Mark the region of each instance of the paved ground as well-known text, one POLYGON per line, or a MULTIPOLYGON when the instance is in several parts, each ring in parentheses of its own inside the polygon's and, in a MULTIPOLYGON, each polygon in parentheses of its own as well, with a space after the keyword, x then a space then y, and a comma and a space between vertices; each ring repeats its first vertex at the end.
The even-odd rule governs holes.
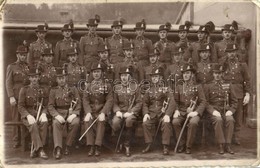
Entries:
POLYGON ((102 155, 99 157, 88 157, 87 153, 89 149, 83 145, 80 149, 72 149, 72 155, 68 156, 64 156, 61 160, 55 160, 52 156, 52 147, 49 147, 47 152, 49 156, 49 160, 43 160, 39 158, 31 159, 29 157, 29 151, 22 152, 19 147, 18 149, 12 149, 12 142, 10 141, 11 137, 9 131, 10 133, 10 128, 5 128, 6 132, 5 157, 5 165, 37 164, 41 163, 42 164, 68 163, 77 163, 116 162, 132 162, 155 161, 159 161, 190 160, 206 160, 237 159, 255 159, 257 156, 257 136, 256 129, 252 129, 245 126, 242 130, 241 146, 237 146, 233 145, 232 147, 235 152, 235 155, 228 154, 220 155, 217 152, 217 147, 213 145, 195 145, 192 151, 192 154, 188 155, 183 153, 181 154, 174 154, 174 147, 172 144, 170 155, 168 156, 163 156, 162 153, 161 146, 156 144, 156 148, 151 152, 147 154, 141 154, 141 151, 144 146, 141 139, 137 140, 140 142, 132 150, 132 157, 125 157, 124 154, 116 154, 113 152, 114 146, 111 148, 108 146, 113 146, 109 142, 104 145, 106 146, 102 148, 102 155))

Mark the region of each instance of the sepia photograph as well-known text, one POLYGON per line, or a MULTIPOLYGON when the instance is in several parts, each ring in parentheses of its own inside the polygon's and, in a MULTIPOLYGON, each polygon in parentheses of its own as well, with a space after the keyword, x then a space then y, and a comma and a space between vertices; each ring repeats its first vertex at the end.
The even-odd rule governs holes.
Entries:
POLYGON ((259 98, 260 46, 259 32, 260 2, 247 0, 241 1, 178 1, 130 0, 126 1, 102 0, 95 1, 91 0, 41 0, 37 1, 23 0, 5 0, 0 2, 1 14, 1 45, 0 78, 1 82, 0 151, 0 167, 154 167, 253 167, 260 166, 259 98))

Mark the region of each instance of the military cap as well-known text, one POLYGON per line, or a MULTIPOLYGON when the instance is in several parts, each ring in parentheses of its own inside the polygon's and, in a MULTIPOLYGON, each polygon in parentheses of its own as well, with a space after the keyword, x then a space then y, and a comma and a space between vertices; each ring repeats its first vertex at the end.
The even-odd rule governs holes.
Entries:
POLYGON ((148 56, 150 57, 155 56, 159 56, 160 54, 160 52, 158 48, 154 48, 153 51, 154 52, 149 53, 148 56))
POLYGON ((99 69, 103 71, 103 66, 99 63, 93 63, 91 67, 91 71, 93 71, 99 69))
POLYGON ((168 22, 163 25, 160 25, 159 28, 158 32, 162 31, 163 30, 170 31, 171 27, 171 24, 168 22))
POLYGON ((180 25, 178 30, 179 32, 182 31, 187 31, 188 32, 192 24, 191 22, 187 21, 186 20, 184 25, 180 25))
POLYGON ((95 15, 95 18, 93 18, 89 19, 87 24, 85 25, 90 26, 98 26, 98 24, 100 21, 100 16, 99 15, 95 15))
POLYGON ((236 29, 231 25, 233 24, 225 24, 223 28, 222 27, 222 31, 226 30, 229 31, 234 31, 236 29))
POLYGON ((225 52, 230 52, 238 50, 237 45, 233 43, 234 44, 230 43, 232 44, 227 44, 226 49, 225 47, 225 52))
POLYGON ((64 24, 63 28, 61 30, 63 31, 68 30, 73 31, 74 29, 74 28, 73 24, 69 24, 71 23, 67 24, 64 24))
POLYGON ((132 68, 127 66, 124 66, 120 68, 120 73, 119 71, 120 76, 122 74, 128 74, 132 75, 132 68))
POLYGON ((48 28, 48 26, 46 25, 38 25, 36 30, 34 31, 39 32, 47 32, 48 28))
POLYGON ((224 69, 222 65, 217 63, 214 64, 213 63, 211 68, 212 72, 214 72, 219 73, 224 71, 224 69))
POLYGON ((110 50, 108 45, 106 44, 100 44, 99 46, 98 44, 97 52, 101 52, 108 51, 110 50))
POLYGON ((187 71, 191 71, 191 72, 195 73, 195 71, 194 67, 190 64, 186 64, 182 66, 181 71, 183 73, 187 71))
POLYGON ((207 29, 205 25, 201 25, 200 27, 199 25, 199 28, 197 32, 203 32, 208 33, 207 29))
POLYGON ((161 67, 157 67, 159 68, 153 68, 150 75, 163 75, 163 68, 161 67))
POLYGON ((67 51, 67 56, 72 56, 76 54, 78 54, 77 48, 69 48, 67 51))
POLYGON ((122 28, 124 23, 122 23, 124 22, 119 20, 119 22, 117 19, 116 22, 115 20, 111 26, 111 28, 116 27, 121 27, 122 28))
POLYGON ((29 70, 27 74, 28 76, 32 76, 39 75, 40 74, 40 70, 39 69, 35 67, 31 67, 30 69, 29 67, 29 70))
POLYGON ((185 53, 184 52, 184 51, 182 47, 176 47, 173 52, 173 54, 185 53))
POLYGON ((68 75, 67 74, 67 73, 64 67, 57 67, 56 70, 56 77, 60 77, 68 75))
POLYGON ((123 48, 121 49, 126 50, 134 49, 134 46, 132 42, 126 41, 123 43, 123 48))
POLYGON ((142 29, 145 30, 146 28, 146 24, 144 18, 141 22, 137 22, 135 27, 134 30, 138 29, 142 29))
POLYGON ((16 53, 28 53, 28 47, 23 45, 19 45, 16 50, 16 53))
POLYGON ((53 57, 54 53, 52 49, 53 48, 45 48, 42 53, 42 57, 43 56, 49 55, 48 56, 52 55, 53 57))
POLYGON ((201 44, 199 49, 197 50, 200 51, 210 51, 211 50, 211 46, 208 44, 201 44))

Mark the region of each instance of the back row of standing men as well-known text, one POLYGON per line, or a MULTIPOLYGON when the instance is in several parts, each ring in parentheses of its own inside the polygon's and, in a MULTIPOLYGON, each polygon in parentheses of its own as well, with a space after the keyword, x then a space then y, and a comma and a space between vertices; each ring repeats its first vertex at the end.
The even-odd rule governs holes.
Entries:
MULTIPOLYGON (((224 25, 222 30, 223 40, 216 43, 209 42, 208 38, 215 25, 211 21, 199 27, 198 34, 199 41, 191 43, 187 39, 187 35, 189 31, 190 23, 186 21, 185 25, 180 25, 178 32, 180 39, 177 43, 167 40, 167 34, 171 27, 169 23, 160 26, 158 32, 160 40, 153 45, 151 41, 143 36, 146 26, 144 20, 136 23, 135 30, 137 35, 135 39, 129 40, 120 35, 124 24, 122 21, 114 21, 111 27, 113 32, 112 37, 104 40, 95 33, 100 19, 97 15, 94 19, 89 19, 87 26, 89 30, 88 34, 82 37, 79 42, 71 38, 74 28, 73 23, 65 24, 62 29, 63 39, 57 43, 53 52, 52 45, 45 40, 45 36, 48 30, 48 25, 39 25, 35 31, 38 37, 37 41, 30 44, 28 58, 26 63, 27 48, 23 46, 17 47, 17 55, 18 61, 8 66, 7 70, 6 83, 7 91, 10 102, 13 107, 14 118, 18 118, 17 103, 19 101, 19 93, 22 86, 25 75, 29 73, 28 64, 30 68, 35 67, 41 71, 40 85, 48 90, 46 95, 50 95, 48 101, 52 100, 55 106, 59 106, 61 111, 70 108, 70 100, 62 102, 64 96, 67 92, 55 87, 56 91, 51 91, 51 87, 55 86, 57 81, 59 87, 62 82, 57 80, 55 75, 60 69, 55 67, 62 67, 66 72, 69 87, 81 87, 78 82, 82 79, 87 80, 96 86, 95 80, 98 76, 95 70, 102 69, 103 73, 103 78, 113 81, 118 78, 123 84, 124 78, 122 74, 128 74, 139 83, 145 84, 143 88, 138 89, 138 93, 128 94, 128 90, 120 89, 121 94, 117 94, 115 101, 123 107, 114 108, 115 116, 112 126, 115 131, 120 129, 120 118, 131 116, 126 127, 132 127, 135 110, 130 112, 128 110, 133 95, 138 94, 144 94, 151 80, 151 75, 161 75, 160 80, 164 77, 165 85, 178 94, 181 89, 177 87, 186 85, 183 91, 185 97, 178 97, 176 103, 179 107, 175 110, 184 112, 189 105, 190 100, 196 99, 193 92, 201 93, 201 88, 196 86, 196 83, 204 85, 212 93, 217 95, 209 95, 208 100, 213 99, 220 100, 222 95, 223 85, 212 90, 212 87, 206 86, 214 81, 213 71, 218 71, 223 72, 213 63, 219 63, 224 70, 223 77, 226 82, 232 85, 231 90, 228 84, 229 91, 236 92, 237 106, 231 115, 236 111, 235 116, 236 124, 234 140, 239 145, 239 131, 242 123, 243 105, 248 103, 250 95, 250 80, 246 63, 244 63, 246 52, 231 40, 232 34, 238 25, 232 24, 224 25), (184 72, 194 72, 194 84, 185 84, 184 72), (124 106, 124 101, 128 102, 128 105, 124 106), (195 67, 190 69, 191 64, 195 67), (192 93, 187 95, 187 91, 192 93), (89 76, 90 71, 93 75, 89 76)), ((155 88, 150 90, 150 94, 154 91, 154 95, 147 94, 145 100, 150 100, 149 96, 151 96, 153 104, 147 109, 143 108, 144 124, 152 116, 147 114, 155 109, 160 109, 164 101, 161 97, 162 87, 155 88)), ((179 121, 173 120, 176 134, 179 134, 180 130, 179 124, 184 122, 183 115, 175 111, 171 112, 168 109, 169 117, 173 113, 179 121)), ((89 154, 93 155, 94 151, 99 155, 99 149, 92 148, 93 144, 99 147, 101 145, 100 138, 94 142, 93 137, 87 133, 87 143, 92 146, 89 154)), ((59 136, 55 136, 54 141, 56 149, 55 157, 60 158, 60 152, 59 147, 62 147, 59 136)), ((148 145, 144 152, 149 151, 151 140, 151 135, 144 125, 145 140, 148 145)), ((94 104, 104 100, 107 95, 99 97, 93 93, 94 98, 88 95, 85 99, 93 99, 90 102, 94 104)), ((84 121, 89 122, 93 117, 88 114, 86 109, 92 109, 87 107, 83 97, 83 105, 85 112, 84 121)), ((190 153, 193 134, 189 133, 185 152, 190 153)), ((204 104, 197 113, 190 113, 191 116, 201 114, 205 107, 205 100, 203 100, 203 96, 199 96, 199 102, 204 104)), ((163 138, 164 150, 164 154, 168 153, 169 138, 163 138)), ((62 123, 62 118, 57 116, 56 110, 48 109, 52 116, 62 123)), ((15 147, 19 146, 18 133, 15 131, 15 147)), ((63 120, 66 119, 76 122, 75 118, 72 119, 64 113, 63 120)), ((114 83, 109 82, 108 86, 102 85, 97 87, 107 90, 109 85, 114 83)), ((73 139, 69 138, 65 144, 70 147, 73 139)), ((185 142, 181 141, 179 151, 183 150, 185 142)), ((162 130, 171 129, 164 124, 162 130)), ((27 113, 22 113, 24 118, 28 120, 27 113)), ((171 119, 163 117, 167 124, 171 119)), ((194 134, 194 127, 190 126, 190 131, 194 134)), ((44 158, 45 154, 40 150, 39 154, 44 158)), ((75 115, 78 116, 78 107, 74 111, 75 115)), ((57 124, 52 127, 62 129, 57 124)), ((219 143, 224 144, 223 139, 220 138, 219 143)), ((199 121, 193 118, 194 125, 199 121)), ((40 149, 41 145, 37 144, 36 149, 40 149)), ((99 131, 105 131, 101 125, 99 131)), ((129 142, 125 142, 125 147, 129 146, 129 142)), ((215 111, 223 111, 223 109, 215 109, 215 111)), ((30 100, 30 94, 26 96, 30 100)), ((208 109, 213 113, 214 109, 208 109)), ((54 131, 54 135, 60 134, 54 131)), ((127 156, 130 153, 128 147, 127 156)), ((131 129, 129 129, 128 134, 130 135, 131 129)), ((97 107, 102 109, 102 105, 97 107)), ((176 109, 171 106, 171 110, 176 109)), ((233 99, 234 95, 229 98, 233 99)), ((172 131, 168 130, 167 134, 172 131)), ((140 99, 138 95, 136 99, 140 99)), ((165 98, 170 96, 162 96, 165 98)), ((91 121, 87 125, 91 125, 91 121)))

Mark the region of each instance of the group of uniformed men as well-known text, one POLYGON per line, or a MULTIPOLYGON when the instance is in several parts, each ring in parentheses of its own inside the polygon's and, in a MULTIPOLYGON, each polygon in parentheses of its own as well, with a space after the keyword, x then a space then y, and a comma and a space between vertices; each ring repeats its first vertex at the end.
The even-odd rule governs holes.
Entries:
MULTIPOLYGON (((87 23, 88 33, 78 41, 71 38, 75 27, 73 23, 65 24, 61 30, 64 39, 57 42, 55 49, 44 39, 49 29, 47 24, 37 26, 36 33, 38 39, 28 47, 23 45, 18 46, 16 51, 17 61, 7 66, 6 87, 14 120, 21 120, 30 132, 32 143, 31 157, 39 156, 44 159, 49 158, 45 152, 48 123, 48 118, 52 118, 52 123, 54 147, 54 157, 59 160, 63 154, 68 155, 71 147, 76 140, 82 119, 85 125, 80 128, 86 130, 86 144, 91 147, 87 156, 99 156, 105 132, 106 123, 110 123, 112 130, 112 136, 117 136, 120 145, 125 147, 125 156, 131 156, 130 147, 138 119, 142 120, 144 139, 146 146, 141 153, 148 153, 154 140, 154 130, 158 125, 162 133, 163 154, 168 156, 171 135, 175 132, 176 138, 180 138, 177 151, 190 154, 199 121, 203 115, 211 122, 215 132, 215 137, 218 144, 220 154, 227 152, 233 154, 230 143, 240 144, 239 137, 243 114, 243 106, 249 102, 250 96, 250 79, 244 57, 245 53, 231 38, 234 32, 233 24, 225 24, 222 31, 223 40, 215 43, 209 41, 210 31, 210 24, 201 25, 197 32, 198 42, 190 42, 187 38, 190 26, 189 22, 179 26, 178 35, 180 39, 176 44, 166 38, 171 27, 170 23, 159 26, 158 35, 160 39, 153 45, 152 41, 144 36, 146 25, 145 21, 137 22, 135 27, 136 37, 130 41, 121 35, 124 22, 120 20, 114 21, 111 27, 113 35, 105 40, 97 35, 96 30, 101 18, 97 15, 87 23), (180 135, 183 126, 185 120, 189 120, 184 135, 180 135), (63 145, 63 132, 65 128, 67 132, 65 145, 63 145)), ((14 149, 20 145, 20 136, 18 128, 14 128, 14 149)))

